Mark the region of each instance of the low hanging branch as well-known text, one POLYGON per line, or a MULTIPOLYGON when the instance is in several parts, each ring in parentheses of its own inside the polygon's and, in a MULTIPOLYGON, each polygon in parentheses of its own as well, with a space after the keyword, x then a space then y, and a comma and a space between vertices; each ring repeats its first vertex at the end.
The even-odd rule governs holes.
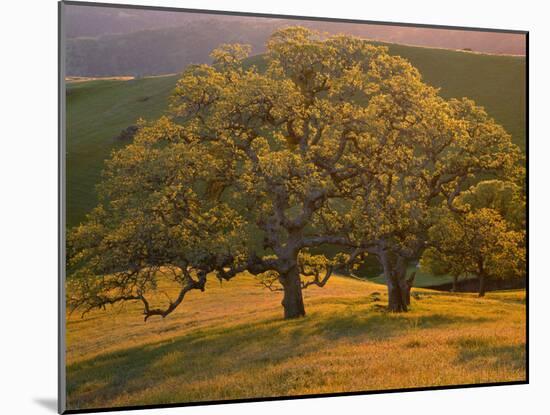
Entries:
POLYGON ((278 273, 274 271, 270 271, 263 274, 264 275, 259 275, 260 279, 259 280, 261 285, 273 292, 278 292, 283 291, 283 289, 279 284, 279 275, 278 273))
POLYGON ((192 277, 190 270, 182 268, 179 273, 172 267, 164 267, 163 269, 157 268, 142 270, 140 279, 140 272, 136 271, 115 274, 109 277, 95 278, 95 286, 90 286, 90 281, 83 282, 78 290, 79 294, 73 296, 67 301, 72 312, 77 309, 83 309, 82 316, 95 309, 105 309, 106 306, 128 301, 137 301, 143 304, 144 321, 155 315, 165 317, 176 309, 183 300, 187 292, 196 289, 204 291, 206 282, 207 272, 203 270, 196 270, 197 279, 192 277), (168 306, 164 308, 152 308, 150 301, 144 294, 148 291, 145 286, 153 284, 156 272, 163 274, 169 271, 173 276, 173 280, 179 284, 183 284, 175 300, 168 299, 168 306), (128 286, 128 281, 131 277, 137 279, 133 285, 128 286), (112 292, 118 290, 118 295, 112 292))
POLYGON ((324 287, 328 281, 331 276, 333 271, 333 265, 328 265, 324 276, 321 280, 319 275, 321 275, 318 271, 307 273, 304 271, 300 272, 304 275, 309 276, 314 276, 313 280, 304 281, 300 282, 303 289, 304 289, 312 285, 315 285, 319 287, 324 287))
POLYGON ((144 321, 146 321, 152 316, 158 315, 164 318, 178 307, 178 306, 183 300, 187 292, 197 288, 201 291, 204 291, 207 277, 207 272, 201 270, 197 272, 198 278, 197 280, 193 279, 190 275, 187 278, 187 283, 180 291, 177 297, 174 301, 170 301, 168 306, 164 309, 158 308, 151 309, 149 303, 143 295, 139 296, 144 306, 144 321))
MULTIPOLYGON (((158 315, 164 318, 176 309, 183 300, 187 292, 197 289, 203 292, 206 284, 208 271, 212 270, 209 266, 208 269, 200 269, 196 271, 198 279, 194 279, 188 269, 183 269, 182 274, 184 277, 185 284, 181 289, 177 297, 174 301, 169 301, 169 306, 163 309, 159 308, 151 309, 149 303, 143 295, 138 296, 144 306, 145 322, 152 316, 158 315)), ((252 254, 246 263, 238 265, 233 264, 234 260, 231 256, 227 256, 220 261, 221 265, 214 271, 218 279, 228 281, 240 273, 247 270, 253 273, 265 270, 273 265, 269 259, 262 259, 252 254)), ((215 262, 214 258, 212 261, 215 262)))

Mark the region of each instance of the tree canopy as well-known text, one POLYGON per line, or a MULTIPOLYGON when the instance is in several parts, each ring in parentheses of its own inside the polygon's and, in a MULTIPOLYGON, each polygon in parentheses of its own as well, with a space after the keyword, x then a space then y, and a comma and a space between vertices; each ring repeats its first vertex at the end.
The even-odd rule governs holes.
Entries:
POLYGON ((102 201, 83 224, 70 231, 69 240, 70 305, 88 310, 121 301, 142 301, 145 317, 172 313, 190 289, 205 289, 208 274, 225 281, 245 271, 257 275, 270 286, 281 284, 285 319, 306 315, 301 290, 310 285, 324 286, 335 266, 349 265, 373 253, 383 266, 390 293, 390 310, 405 311, 405 271, 408 260, 420 257, 442 200, 449 211, 456 211, 455 199, 481 174, 516 175, 520 153, 504 130, 471 100, 444 100, 436 89, 424 83, 419 72, 403 58, 389 55, 386 48, 350 36, 325 36, 301 27, 290 27, 276 31, 267 43, 266 70, 243 65, 251 49, 245 45, 222 45, 212 52, 213 64, 188 66, 177 83, 166 116, 152 122, 142 122, 133 143, 116 153, 108 160, 99 190, 102 201), (150 299, 162 278, 168 278, 181 287, 179 296, 155 307, 150 299), (332 258, 314 253, 327 244, 338 247, 339 253, 332 258))
POLYGON ((435 274, 449 274, 455 276, 476 275, 479 280, 479 296, 485 295, 486 279, 502 279, 524 277, 526 272, 525 223, 525 200, 519 187, 513 183, 492 180, 481 182, 459 197, 456 203, 461 209, 457 212, 443 212, 441 217, 429 230, 429 247, 424 253, 421 261, 423 266, 435 274))

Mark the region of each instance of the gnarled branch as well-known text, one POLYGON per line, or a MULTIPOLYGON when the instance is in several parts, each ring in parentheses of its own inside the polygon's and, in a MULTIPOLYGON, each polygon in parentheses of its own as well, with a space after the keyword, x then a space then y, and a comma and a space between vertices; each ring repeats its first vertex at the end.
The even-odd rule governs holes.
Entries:
MULTIPOLYGON (((311 280, 306 281, 302 281, 301 284, 302 288, 304 289, 312 285, 317 285, 315 286, 321 287, 325 286, 331 276, 333 271, 333 267, 332 265, 328 265, 324 276, 321 280, 319 271, 314 273, 314 278, 311 280)), ((307 274, 302 273, 306 276, 307 274)))

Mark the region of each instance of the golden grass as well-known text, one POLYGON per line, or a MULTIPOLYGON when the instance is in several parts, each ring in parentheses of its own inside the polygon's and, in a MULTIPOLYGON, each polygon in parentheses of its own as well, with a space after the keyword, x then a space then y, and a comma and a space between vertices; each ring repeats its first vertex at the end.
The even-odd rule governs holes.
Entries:
POLYGON ((210 280, 206 293, 190 292, 179 308, 165 319, 152 319, 144 323, 137 304, 87 314, 82 320, 77 314, 67 317, 67 364, 68 408, 73 409, 294 395, 526 380, 525 330, 525 290, 490 293, 482 300, 471 294, 455 294, 416 289, 411 312, 404 314, 385 313, 386 295, 384 286, 336 276, 322 289, 316 287, 305 290, 306 318, 290 321, 282 320, 281 294, 262 289, 252 277, 244 275, 220 286, 215 280, 210 280))

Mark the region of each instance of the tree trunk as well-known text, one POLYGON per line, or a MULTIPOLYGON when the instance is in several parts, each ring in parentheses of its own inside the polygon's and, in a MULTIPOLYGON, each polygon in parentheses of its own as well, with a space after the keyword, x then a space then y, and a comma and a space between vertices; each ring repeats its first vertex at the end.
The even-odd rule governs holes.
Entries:
POLYGON ((297 267, 293 267, 289 272, 281 276, 280 280, 284 290, 284 294, 282 302, 284 309, 284 319, 290 319, 306 316, 302 293, 300 277, 297 267))
POLYGON ((457 286, 458 280, 458 276, 454 275, 453 278, 452 292, 457 292, 458 287, 457 286))
POLYGON ((479 297, 483 297, 485 296, 486 288, 486 283, 485 276, 482 274, 480 274, 479 277, 479 291, 478 295, 479 297))
POLYGON ((380 258, 384 272, 384 275, 388 289, 388 310, 392 312, 404 312, 408 311, 407 305, 410 304, 410 288, 407 283, 406 276, 406 268, 405 263, 400 257, 397 261, 392 261, 388 253, 383 253, 380 258))
POLYGON ((388 307, 389 311, 394 312, 408 312, 407 303, 407 295, 405 291, 397 279, 388 284, 388 307))
MULTIPOLYGON (((410 307, 411 290, 414 283, 414 281, 416 274, 416 270, 409 275, 410 276, 405 278, 400 282, 401 284, 401 289, 404 293, 405 300, 405 304, 410 307)), ((406 272, 405 270, 405 274, 406 276, 406 272)))

